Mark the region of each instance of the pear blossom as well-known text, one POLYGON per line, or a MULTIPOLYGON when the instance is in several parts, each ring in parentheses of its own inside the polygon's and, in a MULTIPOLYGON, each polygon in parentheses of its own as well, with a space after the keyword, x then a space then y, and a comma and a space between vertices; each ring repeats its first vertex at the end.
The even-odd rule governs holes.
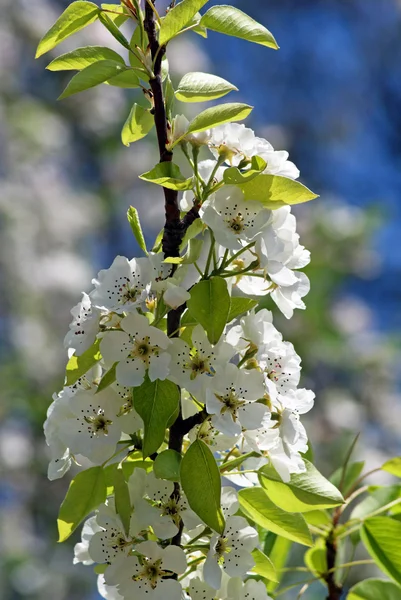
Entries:
POLYGON ((223 247, 233 250, 237 250, 241 249, 243 243, 250 243, 268 224, 271 217, 271 211, 264 208, 260 202, 244 199, 244 193, 239 187, 233 186, 224 186, 215 194, 215 198, 208 199, 202 206, 200 211, 200 215, 202 219, 212 230, 216 240, 223 247))
POLYGON ((302 299, 305 296, 310 292, 310 283, 308 278, 303 272, 293 274, 295 275, 296 282, 288 287, 276 286, 271 293, 272 298, 285 317, 288 319, 292 318, 295 309, 305 309, 306 306, 302 299))
POLYGON ((187 564, 185 554, 182 549, 172 545, 162 549, 155 541, 147 541, 136 545, 136 552, 141 556, 141 560, 136 556, 120 557, 113 562, 107 569, 104 576, 105 583, 116 587, 119 594, 126 600, 146 600, 181 600, 182 590, 181 584, 177 580, 172 578, 173 574, 179 575, 185 572, 187 564))
POLYGON ((64 339, 64 347, 74 349, 77 356, 81 355, 84 352, 93 344, 99 331, 99 325, 102 314, 102 311, 92 306, 91 300, 87 293, 83 293, 81 302, 71 309, 73 320, 69 326, 69 330, 64 339))
POLYGON ((223 370, 215 376, 206 391, 206 409, 208 413, 213 415, 212 420, 213 426, 226 435, 239 435, 243 429, 257 429, 266 411, 265 405, 255 402, 265 394, 262 374, 256 371, 246 371, 228 363, 223 370))
POLYGON ((132 259, 130 262, 127 258, 118 255, 109 269, 100 271, 97 278, 92 281, 95 287, 90 296, 92 304, 96 307, 105 309, 119 313, 123 311, 130 311, 143 304, 147 297, 150 289, 151 267, 147 258, 132 259))
POLYGON ((74 555, 73 564, 81 563, 85 565, 91 565, 95 563, 95 560, 90 556, 89 551, 89 545, 90 541, 96 532, 102 531, 102 528, 98 525, 97 521, 96 516, 88 518, 84 523, 83 528, 81 534, 81 541, 74 545, 74 555))
MULTIPOLYGON (((217 167, 217 161, 208 159, 210 160, 203 160, 198 163, 198 171, 199 175, 203 181, 207 184, 209 181, 214 172, 214 178, 216 182, 222 181, 225 168, 222 166, 217 167)), ((193 206, 193 199, 194 195, 192 190, 188 191, 184 191, 182 198, 180 202, 180 207, 182 211, 189 211, 193 206)))
POLYGON ((266 586, 263 581, 257 581, 253 579, 250 579, 244 583, 240 578, 236 577, 230 579, 227 586, 227 598, 230 600, 272 600, 270 596, 267 593, 266 586))
POLYGON ((210 138, 210 130, 192 133, 187 133, 189 126, 189 120, 185 116, 181 114, 182 115, 176 115, 173 121, 172 128, 172 141, 175 142, 182 137, 182 141, 187 142, 195 146, 199 146, 207 144, 210 138))
POLYGON ((98 576, 97 583, 97 588, 99 593, 101 597, 105 598, 107 600, 123 600, 123 598, 118 592, 116 586, 107 585, 104 580, 104 575, 102 574, 98 576))
POLYGON ((117 443, 121 436, 121 423, 118 416, 120 405, 119 397, 110 387, 98 393, 93 390, 78 391, 73 397, 69 397, 64 394, 60 395, 55 402, 61 403, 63 410, 56 422, 58 438, 69 450, 74 455, 79 454, 86 457, 95 464, 100 464, 109 458, 115 451, 117 443))
POLYGON ((255 563, 251 553, 258 545, 258 533, 253 527, 249 526, 247 521, 243 517, 233 516, 229 516, 226 521, 225 529, 223 534, 213 536, 210 543, 210 549, 204 564, 203 575, 206 582, 215 589, 219 589, 221 585, 222 569, 231 577, 244 577, 249 570, 253 567, 255 563))
POLYGON ((175 488, 173 482, 156 478, 153 472, 147 473, 142 469, 135 469, 128 483, 131 497, 135 510, 135 517, 138 523, 145 528, 151 526, 158 538, 165 540, 174 537, 178 532, 181 519, 188 530, 194 529, 202 522, 190 508, 183 492, 178 497, 174 492, 175 488))
POLYGON ((292 162, 288 160, 289 154, 285 151, 275 151, 272 145, 265 139, 256 137, 252 129, 246 128, 244 124, 232 123, 224 124, 212 129, 209 143, 209 147, 211 151, 216 157, 221 156, 225 158, 227 162, 234 166, 239 166, 243 161, 247 161, 254 156, 259 156, 264 159, 267 164, 264 173, 279 175, 294 179, 299 178, 299 171, 296 166, 292 162))
POLYGON ((171 342, 164 332, 150 325, 147 318, 137 313, 131 313, 121 320, 122 331, 105 332, 100 345, 100 350, 105 362, 111 365, 117 362, 116 371, 117 382, 125 386, 138 386, 142 384, 147 371, 151 381, 158 379, 164 380, 168 376, 169 370, 170 356, 166 351, 171 342))
POLYGON ((170 346, 169 351, 171 358, 169 379, 185 388, 191 393, 198 394, 202 394, 202 390, 209 385, 211 380, 220 369, 233 357, 235 350, 231 345, 225 342, 223 338, 213 347, 208 340, 205 332, 201 326, 197 325, 193 330, 192 335, 192 349, 183 339, 173 339, 170 346))

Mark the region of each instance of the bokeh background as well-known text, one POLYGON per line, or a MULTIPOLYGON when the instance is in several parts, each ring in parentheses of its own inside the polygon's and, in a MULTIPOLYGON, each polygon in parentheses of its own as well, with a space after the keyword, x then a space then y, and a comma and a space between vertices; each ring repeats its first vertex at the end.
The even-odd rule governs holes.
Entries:
MULTIPOLYGON (((231 2, 270 28, 281 46, 280 52, 210 33, 208 42, 193 34, 183 36, 168 48, 174 82, 190 70, 208 71, 224 77, 241 88, 235 99, 256 105, 248 124, 279 149, 287 149, 302 172, 302 180, 322 197, 297 211, 302 241, 312 252, 312 262, 307 271, 312 283, 305 313, 298 311, 290 323, 276 314, 277 322, 304 360, 303 384, 316 390, 316 407, 306 420, 318 467, 327 476, 339 466, 356 432, 361 432, 354 459, 365 460, 367 469, 377 467, 390 456, 401 454, 400 342, 401 310, 401 26, 401 2, 394 0, 238 0, 231 2)), ((65 357, 62 341, 70 320, 69 312, 98 270, 109 265, 117 253, 132 256, 138 251, 124 214, 131 203, 138 208, 148 240, 152 240, 162 225, 162 198, 158 190, 140 183, 136 176, 150 168, 157 158, 153 136, 127 149, 120 143, 120 129, 137 94, 105 85, 58 104, 56 99, 70 75, 46 71, 47 57, 34 62, 34 50, 39 39, 67 5, 67 0, 0 0, 0 395, 0 597, 4 600, 97 600, 95 577, 90 568, 72 566, 72 546, 80 536, 63 545, 56 545, 56 514, 68 484, 67 478, 51 484, 46 480, 47 454, 41 428, 53 392, 62 386, 65 357)), ((91 44, 116 46, 113 37, 96 23, 56 48, 49 59, 72 48, 91 44)), ((349 582, 374 574, 371 568, 352 572, 349 582)), ((312 600, 324 597, 319 583, 305 595, 312 600)), ((176 103, 179 113, 189 107, 176 103)), ((297 597, 290 591, 283 600, 297 597)))

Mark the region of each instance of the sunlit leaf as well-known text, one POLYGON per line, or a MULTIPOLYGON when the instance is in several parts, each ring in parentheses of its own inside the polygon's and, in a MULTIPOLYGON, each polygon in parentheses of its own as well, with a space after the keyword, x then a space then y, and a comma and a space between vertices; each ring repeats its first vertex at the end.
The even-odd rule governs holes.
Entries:
POLYGON ((77 32, 89 24, 93 22, 99 17, 100 11, 98 6, 92 2, 79 0, 71 3, 44 36, 39 43, 35 58, 39 57, 51 50, 68 37, 77 32))
POLYGON ((197 72, 189 72, 181 80, 175 93, 176 98, 183 102, 203 102, 217 99, 233 91, 238 91, 238 88, 221 77, 205 73, 197 72))
POLYGON ((104 473, 102 467, 93 467, 77 474, 75 478, 71 481, 67 494, 61 506, 57 520, 59 535, 59 542, 65 541, 85 518, 96 508, 106 500, 106 485, 104 473))
POLYGON ((275 49, 279 49, 277 43, 271 32, 262 25, 237 8, 230 6, 221 5, 210 8, 201 19, 200 24, 208 29, 227 35, 237 37, 255 43, 275 49))
POLYGON ((187 306, 190 313, 205 329, 210 343, 215 344, 218 342, 224 330, 230 309, 230 296, 228 290, 226 281, 222 278, 218 277, 211 277, 210 279, 202 281, 195 285, 190 291, 191 297, 187 302, 187 306))
POLYGON ((66 367, 66 378, 65 385, 70 386, 77 382, 79 378, 87 373, 101 358, 100 349, 99 351, 100 340, 97 339, 92 346, 79 356, 73 355, 69 360, 66 367))
POLYGON ((147 109, 135 103, 132 108, 128 117, 123 127, 121 136, 123 144, 127 146, 145 137, 151 130, 154 126, 154 118, 149 109, 147 109))
POLYGON ((214 456, 206 444, 200 440, 195 440, 184 455, 181 465, 181 469, 180 474, 182 487, 186 495, 189 504, 193 511, 210 527, 215 531, 221 534, 224 530, 224 520, 220 504, 221 494, 221 477, 214 456))

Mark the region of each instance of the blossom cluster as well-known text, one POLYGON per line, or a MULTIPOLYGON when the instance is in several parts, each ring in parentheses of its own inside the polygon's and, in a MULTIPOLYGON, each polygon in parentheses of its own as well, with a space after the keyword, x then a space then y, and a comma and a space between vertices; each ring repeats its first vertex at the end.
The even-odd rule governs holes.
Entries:
MULTIPOLYGON (((299 242, 295 218, 288 205, 270 211, 261 202, 244 197, 242 187, 224 183, 224 171, 229 167, 246 168, 254 156, 265 162, 264 173, 295 179, 300 174, 285 152, 278 152, 243 125, 229 124, 183 139, 183 150, 189 143, 196 159, 201 144, 209 148, 214 158, 198 163, 195 176, 198 192, 185 192, 181 201, 182 211, 189 211, 195 203, 200 207, 195 234, 187 239, 182 260, 174 264, 165 259, 162 252, 149 252, 144 258, 117 257, 109 269, 101 271, 93 281, 93 288, 72 310, 73 319, 64 341, 70 357, 82 357, 96 347, 98 354, 94 365, 54 397, 44 428, 51 455, 48 477, 53 479, 63 476, 73 463, 99 465, 121 463, 140 446, 144 423, 135 408, 135 390, 148 381, 169 381, 181 388, 181 410, 184 419, 201 413, 202 417, 184 438, 184 451, 197 439, 208 445, 220 466, 237 459, 236 468, 225 468, 220 506, 226 519, 224 533, 211 531, 190 506, 183 491, 173 482, 155 477, 150 459, 134 468, 128 479, 130 510, 129 532, 123 525, 111 495, 85 523, 81 542, 76 546, 74 562, 104 565, 99 581, 100 594, 109 599, 181 600, 182 594, 194 600, 267 600, 265 584, 250 577, 256 562, 252 554, 259 546, 258 532, 239 513, 237 490, 256 485, 260 468, 271 464, 284 481, 306 469, 301 455, 307 451, 307 436, 299 417, 313 407, 314 393, 300 387, 301 361, 294 348, 274 326, 272 312, 257 307, 259 298, 269 295, 287 319, 297 308, 305 308, 302 298, 309 292, 309 280, 300 270, 309 262, 309 253, 299 242), (224 279, 231 297, 253 300, 252 306, 229 317, 219 340, 212 344, 202 324, 197 324, 186 305, 196 284, 215 276, 224 279), (166 318, 168 311, 180 307, 183 315, 178 337, 167 335, 166 318), (169 543, 178 533, 182 536, 179 546, 169 543), (195 239, 198 248, 194 260, 190 247, 195 239)), ((182 118, 177 118, 172 131, 177 140, 185 129, 182 118)))

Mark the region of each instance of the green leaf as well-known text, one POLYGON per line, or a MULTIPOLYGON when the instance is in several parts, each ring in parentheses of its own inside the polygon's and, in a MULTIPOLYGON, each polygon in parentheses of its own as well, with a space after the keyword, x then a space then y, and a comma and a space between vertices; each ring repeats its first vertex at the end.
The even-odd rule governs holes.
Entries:
MULTIPOLYGON (((256 177, 247 183, 239 184, 245 195, 245 200, 253 200, 261 202, 267 208, 273 210, 286 205, 295 205, 310 201, 318 197, 317 195, 300 183, 296 181, 282 176, 274 175, 261 174, 256 177)), ((225 176, 225 182, 227 185, 231 184, 230 176, 225 176)))
POLYGON ((370 579, 366 579, 358 583, 351 588, 347 596, 347 600, 401 600, 401 587, 390 581, 386 581, 381 579, 376 579, 372 578, 370 579))
POLYGON ((246 460, 252 457, 256 457, 260 456, 256 453, 254 452, 250 452, 245 454, 244 454, 237 458, 228 460, 229 461, 224 462, 220 465, 219 469, 222 474, 230 471, 239 466, 246 460))
POLYGON ((307 525, 302 515, 295 513, 294 514, 284 511, 271 502, 262 488, 254 487, 240 490, 239 495, 239 499, 240 505, 244 512, 258 525, 290 540, 308 546, 312 546, 313 542, 307 525))
POLYGON ((145 240, 141 226, 139 217, 137 209, 132 206, 131 205, 127 212, 127 218, 137 242, 142 251, 146 254, 148 253, 145 240))
POLYGON ((200 25, 201 15, 198 11, 191 20, 187 23, 186 27, 191 27, 191 31, 199 35, 204 38, 208 38, 207 30, 206 28, 200 25))
POLYGON ((350 519, 364 519, 377 510, 398 499, 401 499, 401 485, 393 485, 391 486, 387 486, 379 487, 369 490, 369 495, 355 507, 350 516, 350 519))
POLYGON ((106 13, 100 13, 99 20, 118 42, 129 51, 131 51, 130 45, 128 41, 115 23, 106 13))
MULTIPOLYGON (((268 554, 275 568, 277 574, 277 578, 280 583, 284 575, 284 571, 283 570, 287 562, 288 556, 292 547, 292 542, 284 537, 278 536, 274 533, 268 531, 264 543, 264 553, 268 554)), ((270 580, 266 587, 268 592, 274 592, 279 585, 274 581, 270 580)))
POLYGON ((252 551, 252 556, 255 562, 255 565, 252 570, 255 573, 271 581, 278 582, 276 571, 272 562, 260 549, 256 549, 252 551))
POLYGON ((104 574, 106 570, 109 565, 106 563, 104 564, 98 564, 93 567, 94 573, 98 575, 104 574))
POLYGON ((327 572, 328 568, 327 563, 327 551, 325 547, 324 540, 318 540, 317 545, 312 548, 308 549, 304 556, 304 560, 305 564, 314 576, 319 577, 327 572))
POLYGON ((154 126, 154 118, 149 109, 147 109, 135 103, 132 108, 128 117, 123 127, 121 136, 123 144, 127 146, 145 137, 151 130, 154 126))
POLYGON ((273 466, 266 466, 261 469, 259 473, 260 482, 270 499, 278 506, 284 510, 290 512, 306 512, 318 509, 331 508, 343 504, 344 500, 341 494, 336 487, 320 474, 313 464, 305 460, 306 472, 292 475, 289 483, 284 483, 273 466))
POLYGON ((139 176, 140 179, 159 185, 166 188, 179 191, 193 189, 193 178, 185 178, 177 165, 171 162, 163 162, 157 164, 152 170, 139 176))
POLYGON ((236 37, 274 49, 278 49, 277 43, 271 32, 262 25, 237 8, 230 6, 221 5, 210 8, 201 19, 200 24, 208 29, 227 35, 236 37))
POLYGON ((65 385, 70 386, 76 383, 79 378, 84 375, 102 358, 99 350, 100 340, 97 339, 92 346, 79 356, 73 355, 69 360, 66 367, 66 376, 65 385))
MULTIPOLYGON (((369 495, 358 504, 356 506, 350 515, 350 520, 363 520, 369 517, 373 513, 398 499, 401 499, 401 486, 397 485, 392 486, 388 486, 369 488, 369 495)), ((351 542, 355 545, 359 542, 360 538, 359 531, 353 531, 350 535, 351 542)), ((394 505, 390 508, 394 509, 394 505)))
POLYGON ((114 11, 112 12, 106 12, 109 19, 113 21, 117 27, 120 27, 126 20, 130 18, 126 11, 125 7, 121 6, 121 4, 109 4, 101 3, 101 9, 103 10, 114 11), (118 14, 114 14, 117 12, 118 14))
POLYGON ((102 60, 86 67, 72 78, 63 92, 58 99, 60 100, 81 92, 105 82, 125 70, 125 66, 118 62, 110 60, 102 60))
POLYGON ((202 326, 206 330, 209 341, 213 344, 217 344, 224 330, 230 309, 230 297, 225 279, 218 277, 211 277, 210 279, 202 281, 195 285, 190 291, 191 297, 187 302, 187 306, 190 313, 202 326))
POLYGON ((114 77, 113 77, 106 82, 105 83, 112 86, 127 89, 132 89, 140 87, 139 78, 133 70, 128 68, 114 77))
POLYGON ((71 481, 68 491, 60 509, 57 521, 59 536, 59 542, 65 541, 75 530, 82 521, 96 508, 106 500, 106 484, 103 469, 99 466, 88 469, 77 474, 75 478, 71 481))
POLYGON ((154 473, 157 479, 164 479, 176 482, 180 481, 180 470, 181 462, 182 458, 180 454, 174 450, 168 449, 158 455, 154 463, 154 473))
POLYGON ((131 513, 131 505, 128 487, 122 468, 117 468, 114 474, 114 491, 116 512, 119 515, 125 532, 128 536, 129 532, 131 513))
POLYGON ((257 306, 258 302, 247 298, 239 297, 232 297, 230 307, 229 313, 227 319, 227 323, 228 323, 251 310, 256 306, 257 306))
POLYGON ((245 170, 241 170, 236 167, 230 167, 225 169, 223 177, 226 184, 229 185, 237 185, 245 183, 251 181, 265 170, 267 166, 267 164, 265 160, 258 156, 251 157, 251 163, 249 168, 245 170))
POLYGON ((221 534, 223 533, 225 525, 220 503, 221 497, 221 479, 218 467, 212 453, 206 444, 200 440, 195 440, 184 455, 181 465, 180 477, 182 487, 192 510, 210 527, 215 531, 221 534))
POLYGON ((39 57, 51 50, 68 37, 82 29, 89 24, 95 21, 98 17, 100 13, 99 8, 96 4, 86 1, 77 1, 70 4, 47 33, 44 36, 39 43, 36 53, 35 58, 39 57))
POLYGON ((61 55, 53 60, 45 69, 52 71, 81 70, 94 63, 104 60, 112 60, 125 65, 124 59, 116 52, 106 47, 98 46, 86 46, 61 55))
POLYGON ((185 75, 181 80, 175 93, 176 98, 183 102, 203 102, 217 99, 233 91, 238 91, 238 88, 224 79, 214 75, 198 72, 192 72, 185 75))
POLYGON ((401 457, 394 457, 383 464, 381 468, 386 471, 397 477, 401 477, 401 457))
POLYGON ((236 103, 225 103, 209 108, 203 111, 192 120, 189 124, 188 130, 185 135, 188 133, 192 133, 204 131, 222 124, 234 121, 240 121, 246 118, 250 114, 253 109, 253 107, 246 104, 236 103))
POLYGON ((98 387, 96 391, 96 394, 102 391, 108 387, 113 383, 115 382, 116 378, 116 367, 118 363, 117 362, 113 364, 113 365, 103 376, 100 381, 98 387))
POLYGON ((148 472, 152 471, 154 462, 149 459, 143 460, 142 458, 138 458, 140 453, 136 453, 133 455, 128 457, 122 464, 122 470, 127 481, 136 468, 142 468, 148 472))
POLYGON ((345 497, 353 487, 355 483, 360 476, 363 470, 364 466, 364 461, 360 461, 358 462, 354 462, 347 465, 344 479, 342 476, 343 471, 343 467, 341 467, 334 472, 330 477, 330 481, 339 489, 341 484, 341 491, 345 497))
POLYGON ((365 521, 360 531, 362 542, 370 555, 382 571, 395 581, 401 584, 401 554, 400 550, 401 528, 401 523, 388 517, 373 517, 365 521))
POLYGON ((183 0, 167 13, 167 14, 162 20, 159 35, 159 41, 160 45, 164 45, 185 27, 193 18, 196 14, 209 0, 183 0))
POLYGON ((135 409, 144 421, 143 457, 145 458, 156 452, 164 441, 165 431, 170 418, 175 412, 179 404, 180 395, 177 385, 167 380, 162 381, 158 380, 151 382, 147 375, 144 382, 141 386, 134 388, 134 405, 135 409))
POLYGON ((166 115, 168 120, 172 123, 173 117, 173 113, 175 101, 175 93, 173 85, 169 74, 166 78, 164 86, 164 94, 166 109, 166 115))
POLYGON ((204 228, 204 224, 200 218, 197 218, 188 228, 185 233, 184 237, 180 246, 180 252, 182 252, 186 247, 189 241, 194 238, 198 235, 202 233, 204 228))

